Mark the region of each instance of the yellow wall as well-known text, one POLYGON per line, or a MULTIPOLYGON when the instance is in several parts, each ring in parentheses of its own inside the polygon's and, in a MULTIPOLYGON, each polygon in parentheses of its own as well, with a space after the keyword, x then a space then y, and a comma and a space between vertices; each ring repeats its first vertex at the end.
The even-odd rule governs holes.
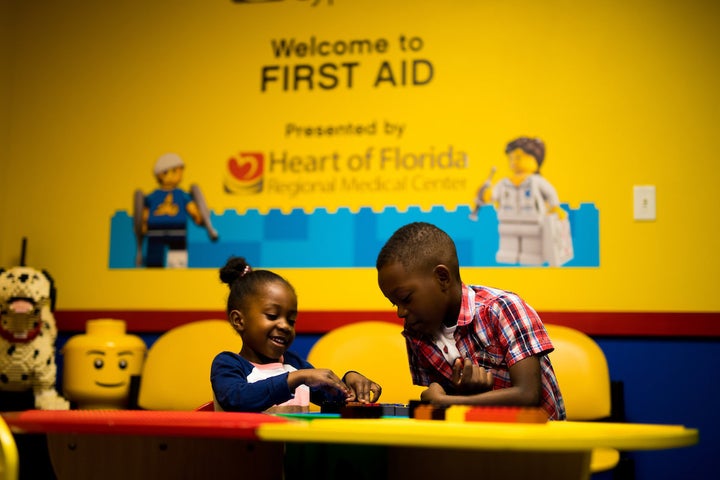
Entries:
MULTIPOLYGON (((303 0, 240 5, 224 0, 35 1, 3 0, 0 15, 9 10, 9 35, 0 27, 0 75, 2 112, 1 116, 0 266, 17 265, 22 236, 28 237, 28 264, 48 270, 58 283, 58 309, 222 309, 226 293, 214 269, 168 270, 109 270, 108 265, 110 218, 116 210, 131 210, 133 189, 153 189, 152 165, 158 154, 174 150, 186 158, 186 181, 200 184, 213 211, 302 207, 376 206, 385 200, 369 195, 309 197, 300 206, 281 196, 260 199, 227 195, 222 189, 225 161, 239 151, 287 149, 319 154, 332 147, 347 151, 367 145, 367 139, 289 139, 281 135, 287 122, 326 123, 388 119, 409 124, 401 145, 408 148, 452 144, 463 148, 470 158, 467 187, 437 195, 392 196, 392 205, 467 205, 492 164, 505 174, 504 143, 518 135, 540 135, 549 147, 543 172, 572 207, 592 201, 600 211, 600 268, 466 268, 464 280, 515 290, 540 310, 719 311, 720 296, 716 295, 720 225, 716 190, 720 177, 714 154, 720 121, 718 4, 702 1, 670 2, 609 0, 597 2, 474 1, 326 0, 303 0), (329 39, 388 38, 392 50, 384 55, 365 55, 352 88, 293 92, 259 91, 260 67, 272 63, 271 39, 313 36, 329 39), (397 50, 397 38, 402 34, 423 38, 422 57, 432 61, 436 76, 424 87, 372 88, 373 73, 382 59, 397 62, 408 57, 397 50), (640 184, 657 185, 657 222, 635 222, 632 218, 632 186, 640 184)), ((280 269, 298 288, 301 309, 389 309, 377 289, 374 269, 280 269)))
MULTIPOLYGON (((0 75, 0 179, 6 179, 6 169, 9 162, 9 154, 8 150, 9 140, 9 120, 10 78, 10 34, 9 29, 10 23, 9 6, 9 2, 5 0, 0 0, 0 72, 7 72, 0 75)), ((0 208, 4 212, 4 206, 5 196, 0 193, 0 208)), ((6 235, 0 233, 0 250, 4 243, 6 235)))

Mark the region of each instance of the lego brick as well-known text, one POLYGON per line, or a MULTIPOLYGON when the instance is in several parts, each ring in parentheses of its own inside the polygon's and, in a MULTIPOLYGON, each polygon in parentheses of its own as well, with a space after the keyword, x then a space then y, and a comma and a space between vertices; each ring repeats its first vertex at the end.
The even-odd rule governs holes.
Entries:
POLYGON ((417 406, 414 410, 414 414, 413 418, 417 419, 428 420, 445 420, 445 413, 448 407, 431 405, 427 404, 417 406))
POLYGON ((341 407, 339 412, 341 418, 380 418, 383 413, 383 408, 381 404, 375 403, 365 404, 357 402, 348 402, 345 406, 341 407))
POLYGON ((546 411, 539 407, 490 406, 475 406, 466 411, 465 416, 465 421, 470 422, 494 422, 517 423, 546 423, 548 420, 548 415, 546 411))

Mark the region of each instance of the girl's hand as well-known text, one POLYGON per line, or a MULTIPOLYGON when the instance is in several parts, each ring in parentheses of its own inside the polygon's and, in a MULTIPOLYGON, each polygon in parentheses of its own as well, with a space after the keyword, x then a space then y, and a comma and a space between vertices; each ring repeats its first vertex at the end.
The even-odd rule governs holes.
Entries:
POLYGON ((352 393, 348 400, 353 401, 357 401, 363 403, 376 403, 382 392, 382 387, 378 384, 360 374, 360 373, 353 371, 348 371, 343 378, 344 381, 350 389, 352 393))
POLYGON ((481 366, 473 365, 470 359, 466 358, 465 359, 457 358, 453 365, 453 371, 452 382, 459 392, 466 393, 481 393, 492 389, 494 383, 494 379, 492 373, 481 366))
POLYGON ((428 401, 437 404, 442 404, 445 397, 447 396, 445 390, 437 383, 431 383, 427 389, 421 393, 421 401, 428 401))
POLYGON ((304 369, 290 372, 288 376, 288 384, 292 392, 297 386, 304 384, 312 388, 321 388, 327 391, 341 394, 346 398, 350 398, 353 394, 349 387, 332 371, 328 369, 315 368, 317 369, 304 369))

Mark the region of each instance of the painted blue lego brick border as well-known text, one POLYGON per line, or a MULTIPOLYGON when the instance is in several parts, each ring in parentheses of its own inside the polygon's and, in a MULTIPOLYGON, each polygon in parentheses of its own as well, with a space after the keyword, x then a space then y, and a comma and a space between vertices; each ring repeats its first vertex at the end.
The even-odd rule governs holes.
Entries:
MULTIPOLYGON (((491 206, 482 207, 476 222, 469 219, 470 207, 461 206, 450 212, 443 207, 435 207, 426 212, 415 206, 401 212, 394 207, 387 207, 379 214, 366 207, 355 212, 343 208, 332 214, 321 208, 309 214, 298 208, 287 214, 275 209, 261 215, 257 210, 250 210, 241 215, 229 210, 220 215, 211 214, 212 223, 221 236, 218 241, 212 242, 204 229, 193 224, 188 225, 188 268, 220 268, 231 255, 244 256, 251 264, 268 268, 327 268, 374 267, 376 257, 383 244, 398 227, 414 221, 423 221, 434 224, 446 231, 456 242, 460 264, 467 267, 511 267, 519 265, 498 264, 494 259, 498 246, 498 223, 495 209, 491 206)), ((599 267, 599 213, 593 203, 582 203, 578 209, 563 208, 568 211, 573 241, 574 258, 562 267, 599 267)), ((109 268, 135 268, 136 244, 132 218, 127 211, 117 211, 111 220, 109 268)))

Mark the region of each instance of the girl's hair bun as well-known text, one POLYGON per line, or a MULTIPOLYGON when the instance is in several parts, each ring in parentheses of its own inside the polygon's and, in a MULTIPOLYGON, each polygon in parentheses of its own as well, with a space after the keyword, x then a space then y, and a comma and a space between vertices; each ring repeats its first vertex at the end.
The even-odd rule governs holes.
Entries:
POLYGON ((220 278, 222 282, 231 285, 237 280, 252 272, 252 268, 243 257, 230 257, 224 267, 220 268, 220 278))

